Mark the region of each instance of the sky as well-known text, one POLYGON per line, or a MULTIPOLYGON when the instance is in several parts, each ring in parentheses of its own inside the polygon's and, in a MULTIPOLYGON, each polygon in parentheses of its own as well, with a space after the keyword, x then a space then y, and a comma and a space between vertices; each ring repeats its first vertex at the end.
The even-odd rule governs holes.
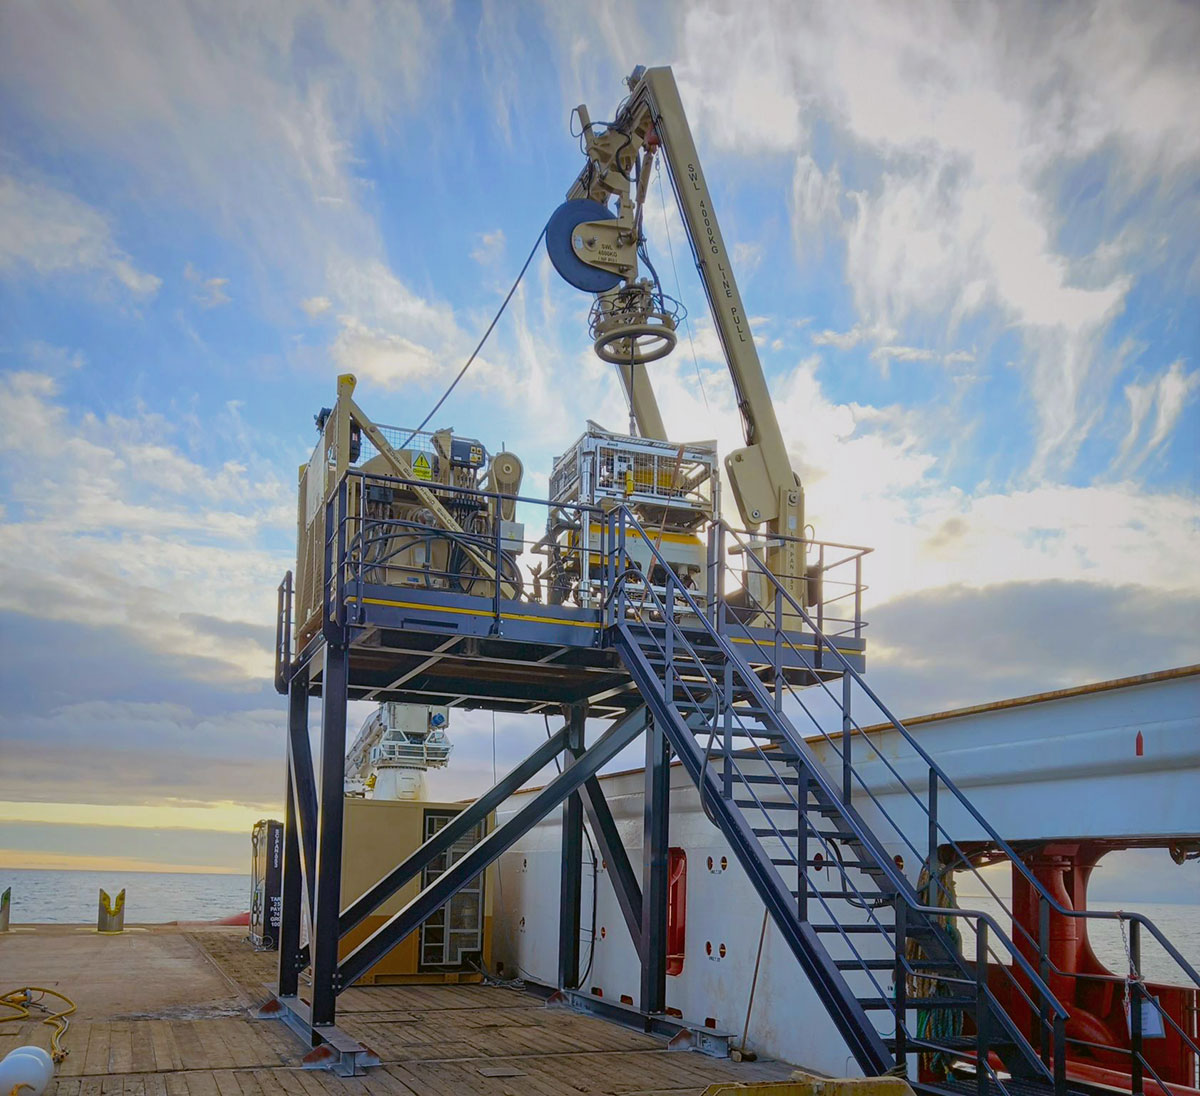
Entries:
MULTIPOLYGON (((354 372, 359 403, 379 422, 416 425, 466 358, 582 163, 568 120, 578 102, 607 118, 634 64, 673 65, 817 536, 875 547, 867 566, 871 682, 901 716, 1200 662, 1198 439, 1200 432, 1200 7, 1187 3, 561 3, 138 3, 11 0, 0 7, 0 865, 246 870, 249 824, 282 809, 283 707, 270 682, 276 585, 295 557, 295 474, 314 446, 313 413, 334 401, 336 374, 354 372)), ((540 250, 494 337, 434 422, 522 456, 527 494, 545 493, 551 462, 592 419, 621 430, 628 418, 618 381, 590 350, 586 297, 561 282, 540 250)), ((691 309, 684 339, 653 376, 670 435, 741 445, 733 395, 668 187, 656 179, 647 206, 648 245, 666 287, 691 309)), ((507 767, 544 734, 540 719, 456 715, 454 763, 432 783, 436 795, 470 795, 507 767)))

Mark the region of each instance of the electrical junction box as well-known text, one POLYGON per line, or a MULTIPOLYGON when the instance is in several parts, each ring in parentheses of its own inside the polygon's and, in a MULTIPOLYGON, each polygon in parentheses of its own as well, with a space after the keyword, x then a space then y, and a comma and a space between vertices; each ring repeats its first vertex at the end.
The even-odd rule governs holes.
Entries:
POLYGON ((524 551, 524 523, 515 521, 501 520, 500 524, 501 546, 503 551, 517 553, 524 551))
POLYGON ((486 458, 486 452, 479 440, 453 437, 450 444, 450 459, 452 464, 460 467, 477 468, 482 467, 486 458))

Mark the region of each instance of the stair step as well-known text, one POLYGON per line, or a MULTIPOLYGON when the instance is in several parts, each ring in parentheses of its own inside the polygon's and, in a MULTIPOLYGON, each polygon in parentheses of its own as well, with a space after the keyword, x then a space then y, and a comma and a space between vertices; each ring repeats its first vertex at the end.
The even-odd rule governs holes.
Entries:
MULTIPOLYGON (((853 958, 835 960, 835 966, 840 970, 852 971, 859 970, 892 971, 895 967, 895 958, 853 958)), ((910 964, 920 970, 936 968, 941 969, 957 969, 958 964, 951 961, 942 961, 934 962, 930 961, 910 964)))
MULTIPOLYGON (((894 933, 895 925, 887 923, 876 924, 835 924, 817 923, 810 926, 817 934, 831 934, 864 935, 868 934, 881 935, 894 933)), ((932 930, 910 926, 908 932, 909 937, 927 938, 933 935, 932 930)))
MULTIPOLYGON (((854 900, 871 900, 882 899, 891 901, 898 897, 897 892, 891 891, 863 891, 845 890, 825 891, 814 888, 808 893, 818 894, 825 898, 831 899, 854 900)), ((794 896, 798 896, 798 892, 792 892, 794 896)))
MULTIPOLYGON (((886 873, 875 865, 868 862, 860 861, 856 859, 847 859, 840 862, 827 857, 820 860, 810 859, 806 861, 806 867, 818 870, 835 869, 842 869, 848 871, 856 871, 873 876, 886 877, 886 873)), ((794 863, 794 859, 788 862, 794 863)))
MULTIPOLYGON (((789 792, 793 790, 792 785, 775 777, 751 775, 750 778, 733 774, 734 779, 744 783, 759 784, 775 784, 781 786, 786 786, 789 792)), ((806 813, 815 813, 827 818, 835 818, 840 816, 840 810, 830 807, 819 807, 813 804, 807 804, 806 813)), ((787 807, 793 810, 799 810, 799 804, 794 801, 764 800, 763 805, 772 809, 787 807)), ((839 831, 814 831, 832 836, 840 836, 843 832, 853 837, 851 831, 839 831)), ((759 806, 753 801, 736 801, 738 806, 759 806)))
POLYGON ((798 809, 795 803, 786 801, 766 800, 759 802, 752 800, 744 800, 734 799, 735 806, 757 810, 789 810, 794 812, 798 809))
POLYGON ((894 925, 889 924, 873 925, 852 924, 848 925, 826 924, 812 924, 811 928, 818 934, 831 934, 864 935, 868 934, 881 935, 894 931, 894 925))
MULTIPOLYGON (((976 1037, 972 1035, 948 1036, 939 1039, 921 1038, 906 1035, 905 1042, 908 1050, 929 1050, 974 1055, 977 1049, 976 1037)), ((996 1034, 991 1034, 988 1041, 989 1049, 994 1050, 1000 1047, 1014 1046, 1013 1041, 996 1034)), ((890 1050, 895 1051, 896 1041, 893 1036, 883 1038, 884 1044, 890 1050)))
MULTIPOLYGON (((827 858, 818 862, 811 859, 805 861, 805 866, 819 870, 830 868, 840 868, 847 871, 857 871, 874 876, 886 876, 885 872, 873 865, 855 860, 847 860, 840 863, 827 858)), ((772 858, 771 863, 778 866, 782 865, 787 866, 798 867, 798 861, 793 850, 792 855, 782 858, 772 858)))
MULTIPOLYGON (((975 1007, 976 1001, 974 997, 962 997, 940 996, 938 997, 908 997, 905 1001, 905 1009, 962 1009, 975 1007)), ((865 1011, 895 1011, 895 1001, 888 998, 870 997, 859 999, 859 1003, 865 1011)))
POLYGON ((895 967, 895 959, 865 959, 844 959, 836 960, 834 964, 837 969, 847 971, 864 971, 868 970, 881 971, 893 971, 895 967))
MULTIPOLYGON (((785 741, 786 737, 784 733, 763 728, 744 729, 735 727, 730 730, 730 737, 736 739, 765 739, 775 742, 785 741)), ((702 737, 706 739, 709 735, 713 736, 714 743, 722 741, 725 732, 723 727, 718 727, 714 735, 711 723, 698 727, 691 727, 692 733, 698 738, 702 737)), ((781 750, 779 755, 781 759, 791 763, 797 759, 795 754, 785 753, 781 750)))
MULTIPOLYGON (((706 669, 723 668, 725 660, 722 652, 714 648, 701 651, 694 648, 690 651, 686 648, 676 644, 672 653, 674 664, 704 665, 706 669)), ((655 665, 665 665, 667 661, 665 651, 661 651, 655 644, 642 647, 643 654, 647 661, 655 665)))
POLYGON ((735 772, 730 775, 733 780, 748 784, 767 784, 787 787, 790 792, 792 786, 785 775, 776 773, 762 774, 747 774, 739 772, 735 772))
MULTIPOLYGON (((705 718, 708 728, 713 727, 714 717, 719 732, 724 731, 723 718, 723 710, 714 712, 714 705, 711 699, 697 701, 693 698, 677 696, 673 698, 674 706, 682 713, 689 715, 699 714, 705 718)), ((771 722, 769 715, 761 710, 753 710, 739 707, 736 712, 736 718, 731 719, 731 731, 750 730, 757 734, 765 730, 765 724, 771 722)))
MULTIPOLYGON (((747 761, 764 762, 760 750, 752 748, 735 749, 727 755, 725 751, 715 749, 709 752, 708 757, 709 761, 723 761, 727 756, 734 761, 747 761)), ((798 758, 794 755, 780 749, 772 749, 770 759, 772 763, 778 762, 792 766, 798 762, 798 758)), ((790 789, 796 787, 796 782, 788 777, 788 785, 790 789)), ((707 730, 696 732, 698 737, 704 737, 708 734, 707 730)), ((764 737, 757 735, 753 737, 764 737)))
MULTIPOLYGON (((832 869, 836 870, 839 866, 886 876, 886 871, 874 861, 857 857, 852 859, 844 855, 840 861, 835 857, 825 852, 820 847, 812 848, 815 842, 810 840, 809 853, 812 859, 808 865, 819 870, 832 869)), ((858 853, 863 851, 861 845, 855 841, 854 852, 858 853)))

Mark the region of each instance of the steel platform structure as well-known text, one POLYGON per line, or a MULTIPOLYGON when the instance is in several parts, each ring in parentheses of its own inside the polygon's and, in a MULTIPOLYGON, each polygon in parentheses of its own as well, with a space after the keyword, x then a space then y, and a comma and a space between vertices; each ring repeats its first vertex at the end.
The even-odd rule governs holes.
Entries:
MULTIPOLYGON (((364 479, 405 487, 405 481, 349 469, 326 496, 319 610, 294 622, 291 575, 279 588, 276 685, 289 699, 283 900, 276 998, 268 1010, 308 1036, 315 1057, 347 1074, 363 1069, 371 1055, 336 1028, 337 997, 552 812, 561 812, 557 987, 563 1001, 579 1002, 584 819, 604 860, 641 967, 640 999, 612 1017, 710 1050, 726 1044, 666 1012, 670 758, 675 755, 863 1073, 906 1072, 927 1096, 1062 1096, 1089 1088, 1068 1074, 1068 1059, 1096 1045, 1073 993, 1084 975, 1060 966, 1058 928, 1077 919, 1118 919, 1131 942, 1130 1032, 1102 1048, 1125 1063, 1135 1096, 1151 1081, 1170 1096, 1200 1056, 1187 1016, 1145 992, 1137 966, 1141 938, 1152 938, 1193 985, 1200 976, 1153 923, 1137 913, 1073 910, 996 830, 865 681, 862 548, 804 543, 805 575, 775 576, 760 557, 763 542, 715 520, 708 530, 705 582, 679 580, 657 547, 655 536, 625 504, 575 516, 603 532, 575 567, 589 587, 572 605, 520 581, 497 531, 489 560, 485 544, 473 542, 474 568, 451 583, 444 572, 380 584, 380 563, 362 547, 392 534, 351 505, 368 494, 364 479), (562 723, 522 761, 363 894, 340 905, 347 708, 350 699, 435 704, 554 717, 562 723), (1008 859, 1040 916, 1034 930, 947 902, 946 874, 969 873, 990 893, 974 852, 982 839, 991 859, 1008 859), (641 864, 631 862, 597 776, 601 769, 641 737, 646 758, 641 864), (554 761, 558 772, 382 924, 351 947, 346 935, 554 761), (1168 1029, 1174 1058, 1143 1045, 1143 1022, 1168 1029), (310 699, 320 698, 320 766, 313 765, 309 720, 310 699), (911 818, 897 819, 880 798, 884 784, 901 790, 911 818), (899 836, 912 855, 908 874, 883 843, 899 836), (957 925, 971 930, 975 954, 964 956, 957 925), (299 975, 311 967, 310 1001, 300 998, 299 975), (819 760, 813 745, 814 728, 834 762, 819 760), (964 848, 961 820, 969 820, 976 844, 964 848), (609 722, 589 737, 588 718, 609 722)), ((547 501, 492 495, 489 502, 548 509, 547 501)), ((536 577, 531 545, 520 557, 536 577)))
MULTIPOLYGON (((665 776, 671 748, 650 717, 634 677, 615 645, 610 592, 629 586, 632 575, 614 564, 629 557, 615 542, 632 531, 597 510, 614 544, 595 604, 583 606, 510 596, 497 568, 487 590, 399 587, 366 581, 372 570, 355 559, 355 545, 370 533, 368 521, 350 511, 350 479, 403 486, 409 481, 350 470, 326 503, 322 613, 315 629, 295 621, 293 577, 290 571, 278 589, 275 684, 288 698, 287 794, 280 960, 276 999, 262 1015, 284 1017, 295 1031, 307 1031, 318 1058, 352 1073, 371 1057, 335 1028, 337 995, 551 811, 564 812, 559 991, 577 989, 584 817, 621 886, 626 921, 647 967, 642 1003, 631 1013, 649 1031, 691 1032, 665 1014, 666 824, 665 776), (475 803, 349 907, 339 909, 347 710, 349 700, 430 704, 553 717, 561 727, 475 803), (564 769, 519 817, 488 837, 391 922, 347 955, 338 952, 341 939, 462 835, 554 760, 564 769), (639 871, 629 862, 596 777, 600 768, 645 732, 648 763, 659 776, 646 824, 658 836, 639 871), (309 701, 319 700, 319 762, 313 763, 309 701), (612 721, 595 742, 585 742, 586 719, 612 721), (299 974, 311 967, 311 1002, 299 999, 299 974), (301 947, 302 920, 308 921, 310 943, 301 947)), ((798 687, 840 675, 827 640, 777 603, 773 616, 746 606, 744 569, 727 550, 725 526, 717 524, 708 532, 709 589, 703 627, 718 626, 777 693, 785 681, 798 687)), ((859 671, 865 669, 862 562, 869 549, 811 541, 818 589, 829 592, 813 609, 837 634, 836 651, 859 671)), ((510 497, 518 505, 547 511, 546 500, 510 497)), ((703 626, 684 615, 683 626, 699 641, 703 626)), ((708 1045, 714 1033, 700 1030, 693 1037, 708 1045)), ((640 598, 663 596, 647 584, 640 598)))

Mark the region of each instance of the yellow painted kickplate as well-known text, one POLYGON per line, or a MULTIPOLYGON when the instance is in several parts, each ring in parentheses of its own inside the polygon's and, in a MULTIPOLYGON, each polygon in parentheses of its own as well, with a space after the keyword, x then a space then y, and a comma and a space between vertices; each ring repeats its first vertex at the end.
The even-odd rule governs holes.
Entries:
POLYGON ((852 1078, 824 1078, 801 1071, 795 1071, 787 1081, 748 1083, 717 1083, 706 1089, 703 1096, 912 1096, 912 1089, 903 1077, 852 1078))

